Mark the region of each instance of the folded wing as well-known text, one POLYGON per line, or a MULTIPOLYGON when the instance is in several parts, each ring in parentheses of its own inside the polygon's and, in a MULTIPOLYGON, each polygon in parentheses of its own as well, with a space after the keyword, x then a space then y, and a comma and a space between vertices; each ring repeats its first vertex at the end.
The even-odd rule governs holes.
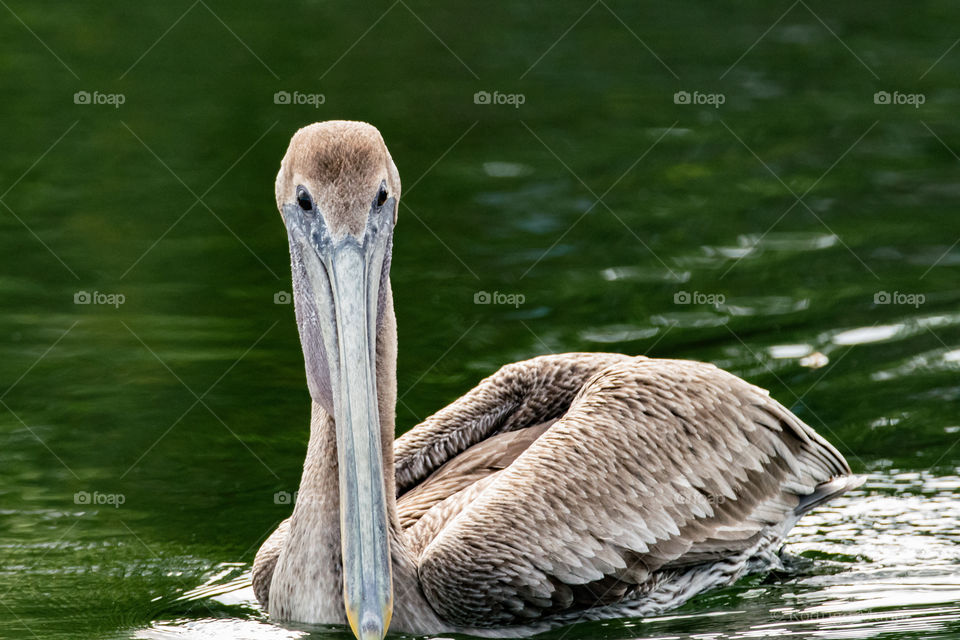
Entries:
POLYGON ((851 485, 829 481, 851 473, 843 457, 827 442, 764 391, 710 365, 686 361, 619 358, 586 381, 563 414, 505 468, 464 490, 442 527, 421 546, 418 561, 423 590, 435 610, 448 621, 468 627, 522 624, 532 619, 620 601, 638 592, 661 572, 720 559, 748 549, 769 532, 786 531, 805 510, 851 485))

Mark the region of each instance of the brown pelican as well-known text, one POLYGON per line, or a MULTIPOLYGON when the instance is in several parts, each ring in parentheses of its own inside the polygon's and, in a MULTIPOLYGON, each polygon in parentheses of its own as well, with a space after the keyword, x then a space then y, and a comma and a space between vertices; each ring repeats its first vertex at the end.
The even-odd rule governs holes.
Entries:
POLYGON ((770 567, 786 533, 805 512, 859 484, 840 452, 764 391, 709 364, 602 353, 549 355, 506 365, 463 396, 395 441, 397 335, 389 272, 401 185, 398 172, 378 130, 366 123, 335 121, 309 125, 294 134, 276 179, 276 200, 288 232, 296 313, 312 404, 309 443, 294 511, 263 544, 253 565, 253 589, 274 620, 349 625, 360 640, 382 639, 388 628, 415 633, 464 632, 490 636, 529 634, 578 620, 649 615, 680 604, 705 589, 730 583, 745 573, 770 567))

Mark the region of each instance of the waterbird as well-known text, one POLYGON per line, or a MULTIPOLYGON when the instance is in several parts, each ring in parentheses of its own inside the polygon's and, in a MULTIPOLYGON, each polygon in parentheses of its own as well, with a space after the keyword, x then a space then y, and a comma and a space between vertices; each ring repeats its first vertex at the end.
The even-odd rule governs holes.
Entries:
POLYGON ((311 402, 310 435, 293 514, 282 522, 257 553, 251 576, 256 596, 273 620, 348 625, 359 640, 381 640, 389 629, 422 634, 461 632, 490 637, 528 635, 577 621, 651 615, 679 605, 700 592, 777 565, 782 539, 804 513, 860 484, 840 452, 765 391, 708 363, 607 353, 545 355, 503 366, 460 398, 395 440, 397 330, 390 278, 393 238, 401 192, 399 173, 377 128, 362 122, 328 121, 307 126, 294 133, 276 179, 275 195, 288 235, 295 309, 311 402))

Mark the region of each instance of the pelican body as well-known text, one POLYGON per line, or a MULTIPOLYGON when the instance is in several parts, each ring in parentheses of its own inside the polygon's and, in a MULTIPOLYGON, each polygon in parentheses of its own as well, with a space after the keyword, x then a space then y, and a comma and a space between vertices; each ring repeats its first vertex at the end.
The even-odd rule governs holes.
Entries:
POLYGON ((764 391, 707 363, 602 353, 548 355, 508 365, 395 441, 397 335, 390 281, 392 241, 401 189, 399 174, 377 128, 360 122, 332 121, 307 126, 294 134, 276 180, 276 200, 288 233, 296 314, 312 405, 307 453, 295 508, 259 550, 252 570, 255 594, 274 620, 349 625, 359 640, 381 640, 389 629, 418 634, 461 632, 494 637, 532 634, 576 621, 650 615, 678 605, 706 589, 729 584, 746 573, 775 566, 781 540, 805 512, 860 483, 836 449, 764 391))

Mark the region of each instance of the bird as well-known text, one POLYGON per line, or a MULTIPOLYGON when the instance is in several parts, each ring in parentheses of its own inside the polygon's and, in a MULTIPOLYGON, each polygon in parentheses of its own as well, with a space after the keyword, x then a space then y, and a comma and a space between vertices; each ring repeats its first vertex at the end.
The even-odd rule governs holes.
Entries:
POLYGON ((265 541, 255 557, 251 577, 255 595, 272 620, 283 623, 348 625, 358 640, 382 640, 388 629, 416 634, 465 633, 486 637, 526 636, 580 621, 654 615, 679 605, 708 589, 730 584, 746 574, 778 566, 783 539, 803 514, 862 483, 835 447, 762 389, 708 363, 610 353, 548 354, 503 366, 453 402, 395 440, 397 389, 397 327, 389 272, 401 190, 400 175, 377 127, 358 121, 325 121, 303 127, 293 135, 276 177, 275 199, 286 229, 291 261, 293 299, 311 405, 307 451, 293 512, 265 541))

